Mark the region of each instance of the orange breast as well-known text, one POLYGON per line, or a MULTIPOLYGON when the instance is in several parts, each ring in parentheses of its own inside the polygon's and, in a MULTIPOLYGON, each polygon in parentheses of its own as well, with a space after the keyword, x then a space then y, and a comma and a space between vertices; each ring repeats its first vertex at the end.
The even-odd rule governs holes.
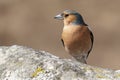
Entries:
POLYGON ((73 26, 65 26, 63 29, 62 38, 66 47, 67 47, 70 52, 76 52, 74 51, 81 52, 89 51, 89 50, 91 47, 91 42, 89 30, 86 26, 77 26, 71 25, 73 26))

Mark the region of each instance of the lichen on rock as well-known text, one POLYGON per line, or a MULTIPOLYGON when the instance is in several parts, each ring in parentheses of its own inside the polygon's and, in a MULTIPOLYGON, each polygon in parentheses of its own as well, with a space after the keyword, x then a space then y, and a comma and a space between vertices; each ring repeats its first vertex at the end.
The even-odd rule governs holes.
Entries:
POLYGON ((69 60, 71 59, 62 59, 51 54, 47 52, 43 51, 37 51, 31 48, 29 48, 21 46, 13 45, 15 46, 1 46, 0 49, 0 80, 120 80, 120 72, 119 70, 113 71, 115 70, 105 69, 88 65, 80 63, 80 62, 69 60))

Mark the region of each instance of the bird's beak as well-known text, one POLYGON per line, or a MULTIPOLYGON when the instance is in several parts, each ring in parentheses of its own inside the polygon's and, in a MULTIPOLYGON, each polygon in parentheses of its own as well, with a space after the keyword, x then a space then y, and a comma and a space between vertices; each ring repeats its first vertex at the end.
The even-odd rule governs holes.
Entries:
POLYGON ((64 19, 62 14, 59 14, 54 17, 54 18, 59 20, 63 20, 64 19))

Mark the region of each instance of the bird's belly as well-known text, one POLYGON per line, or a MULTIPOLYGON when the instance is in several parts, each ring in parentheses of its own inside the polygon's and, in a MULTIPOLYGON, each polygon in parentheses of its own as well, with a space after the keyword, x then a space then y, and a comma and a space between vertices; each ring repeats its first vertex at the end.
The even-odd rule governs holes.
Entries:
POLYGON ((68 50, 74 50, 81 47, 81 39, 77 37, 76 36, 75 34, 71 33, 65 33, 62 37, 63 40, 65 45, 66 46, 68 50))
POLYGON ((78 52, 79 53, 80 52, 81 53, 85 51, 88 51, 90 49, 91 45, 91 43, 89 35, 80 31, 78 31, 73 29, 72 28, 70 32, 70 30, 68 31, 65 30, 65 32, 63 29, 62 38, 64 42, 65 47, 67 52, 72 52, 70 53, 74 52, 78 52))

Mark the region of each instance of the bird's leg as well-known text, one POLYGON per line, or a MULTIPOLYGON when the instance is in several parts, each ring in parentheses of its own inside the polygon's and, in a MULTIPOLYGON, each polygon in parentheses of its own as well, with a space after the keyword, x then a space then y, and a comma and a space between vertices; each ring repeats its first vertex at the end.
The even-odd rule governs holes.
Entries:
POLYGON ((79 61, 77 62, 83 62, 81 63, 87 64, 86 57, 85 55, 80 55, 82 56, 74 56, 75 60, 79 61))

